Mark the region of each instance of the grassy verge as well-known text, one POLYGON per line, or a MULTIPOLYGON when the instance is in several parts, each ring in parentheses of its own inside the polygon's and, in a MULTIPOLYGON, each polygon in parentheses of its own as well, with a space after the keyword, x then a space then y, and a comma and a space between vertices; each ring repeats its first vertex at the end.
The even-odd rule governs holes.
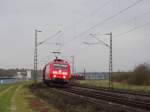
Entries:
POLYGON ((54 107, 50 106, 44 101, 30 92, 29 89, 29 85, 31 85, 31 82, 18 82, 20 83, 5 85, 0 85, 0 91, 1 89, 0 96, 0 112, 59 112, 57 111, 53 111, 56 110, 54 107))
MULTIPOLYGON (((138 91, 143 92, 150 93, 150 86, 146 86, 134 85, 123 83, 121 83, 113 82, 113 88, 116 89, 121 89, 125 90, 138 91)), ((79 80, 74 82, 82 85, 90 86, 94 87, 92 86, 100 87, 104 87, 108 88, 108 84, 109 84, 108 80, 79 80)))
POLYGON ((26 82, 23 84, 22 85, 18 91, 15 96, 16 106, 17 108, 15 112, 58 112, 57 109, 56 109, 52 106, 47 104, 47 102, 46 102, 40 98, 36 96, 30 92, 29 87, 30 86, 32 85, 33 87, 32 83, 26 82))
POLYGON ((27 82, 23 82, 25 83, 22 83, 18 89, 18 92, 17 90, 14 96, 15 101, 16 111, 14 112, 34 112, 30 107, 30 105, 28 104, 30 104, 28 100, 28 96, 33 95, 29 92, 28 87, 29 83, 27 82))
POLYGON ((0 98, 0 112, 32 112, 28 105, 29 104, 27 100, 26 95, 28 95, 28 91, 26 87, 25 87, 27 83, 21 82, 23 83, 8 84, 0 85, 0 91, 1 89, 0 98), (13 103, 12 100, 12 99, 14 99, 13 103), (15 108, 14 110, 12 109, 15 108), (18 88, 18 92, 17 90, 18 88))
POLYGON ((11 86, 8 84, 0 84, 0 92, 1 92, 8 88, 9 87, 11 86))
POLYGON ((17 87, 18 86, 14 85, 7 90, 9 91, 4 92, 6 93, 0 94, 0 112, 10 112, 11 106, 11 99, 14 93, 14 91, 17 87))

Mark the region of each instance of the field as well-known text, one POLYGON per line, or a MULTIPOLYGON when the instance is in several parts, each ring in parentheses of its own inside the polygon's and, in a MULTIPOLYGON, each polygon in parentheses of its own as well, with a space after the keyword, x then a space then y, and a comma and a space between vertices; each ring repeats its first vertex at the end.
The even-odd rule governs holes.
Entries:
MULTIPOLYGON (((113 88, 116 89, 121 89, 135 91, 146 92, 150 93, 150 86, 146 86, 134 85, 123 83, 121 83, 113 82, 113 88)), ((79 80, 74 82, 82 85, 91 86, 101 87, 105 87, 108 88, 109 87, 109 83, 108 80, 79 80)))

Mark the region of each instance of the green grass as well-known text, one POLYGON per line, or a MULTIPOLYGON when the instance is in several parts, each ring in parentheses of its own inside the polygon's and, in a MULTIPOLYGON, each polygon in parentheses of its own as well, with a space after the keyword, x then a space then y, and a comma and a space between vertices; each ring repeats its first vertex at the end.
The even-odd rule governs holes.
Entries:
POLYGON ((0 86, 0 112, 11 112, 13 108, 14 109, 13 112, 44 112, 46 111, 45 110, 41 108, 43 108, 47 109, 48 108, 49 110, 45 112, 59 112, 58 111, 54 111, 53 107, 49 105, 44 101, 43 101, 39 98, 37 97, 29 91, 29 85, 33 84, 31 83, 33 82, 25 81, 24 82, 20 82, 15 84, 1 85, 0 86), (34 103, 38 103, 36 102, 32 102, 31 99, 35 99, 36 101, 41 102, 42 107, 38 106, 33 107, 32 104, 34 103))
POLYGON ((8 84, 0 84, 0 93, 9 87, 11 86, 8 84))
MULTIPOLYGON (((113 88, 116 89, 121 89, 135 91, 147 92, 150 93, 150 86, 142 86, 144 85, 140 86, 138 85, 134 85, 123 83, 121 83, 113 82, 113 88)), ((77 80, 79 81, 75 81, 75 82, 80 84, 83 85, 91 86, 102 87, 107 87, 105 88, 109 87, 108 84, 109 84, 108 80, 77 80)))
POLYGON ((27 100, 26 96, 29 95, 28 89, 26 87, 27 83, 25 82, 21 82, 23 83, 8 84, 4 85, 0 85, 0 92, 1 90, 0 97, 0 112, 11 112, 12 104, 12 100, 13 96, 15 100, 16 111, 14 112, 33 112, 31 108, 30 109, 29 104, 27 100), (16 93, 16 89, 19 88, 19 89, 16 93))
POLYGON ((0 94, 0 112, 10 112, 11 106, 11 99, 13 95, 14 91, 17 87, 16 85, 13 85, 12 88, 11 88, 6 92, 2 94, 0 94))
POLYGON ((19 89, 15 95, 16 106, 17 108, 16 112, 35 112, 30 108, 29 103, 27 97, 28 95, 32 95, 31 94, 28 89, 27 85, 29 85, 29 83, 25 82, 23 83, 22 83, 19 89))

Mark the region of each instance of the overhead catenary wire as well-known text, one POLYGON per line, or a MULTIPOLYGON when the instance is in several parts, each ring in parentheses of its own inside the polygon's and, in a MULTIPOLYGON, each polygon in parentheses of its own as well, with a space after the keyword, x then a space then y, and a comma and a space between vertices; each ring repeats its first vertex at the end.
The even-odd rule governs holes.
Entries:
POLYGON ((148 25, 150 25, 150 22, 140 25, 136 26, 137 27, 131 28, 131 29, 124 32, 122 32, 116 35, 113 36, 115 37, 119 37, 126 34, 138 29, 142 28, 148 25))
MULTIPOLYGON (((135 30, 137 30, 141 28, 145 27, 150 24, 150 22, 140 25, 137 26, 137 24, 135 27, 123 32, 117 34, 112 37, 119 37, 131 32, 135 30)), ((138 15, 133 18, 130 19, 126 22, 132 21, 135 17, 136 19, 136 20, 140 18, 143 18, 143 16, 150 14, 150 11, 148 11, 143 13, 139 15, 138 15)), ((102 35, 101 36, 106 34, 98 33, 97 33, 93 35, 100 35, 98 36, 102 35)), ((91 43, 94 44, 98 44, 96 43, 91 43)), ((87 42, 87 44, 91 44, 89 43, 87 42)), ((98 38, 97 37, 97 39, 98 39, 98 38)))
POLYGON ((100 44, 98 42, 92 43, 84 41, 83 43, 89 45, 95 45, 100 44))
MULTIPOLYGON (((129 33, 137 29, 139 29, 143 27, 148 26, 146 25, 150 23, 147 23, 142 25, 136 26, 135 24, 135 27, 124 32, 120 33, 114 36, 117 37, 123 35, 126 33, 129 33)), ((143 16, 146 16, 150 14, 150 10, 148 11, 147 11, 134 17, 129 19, 126 21, 127 23, 131 21, 135 20, 136 17, 136 21, 141 18, 143 18, 143 16)), ((96 35, 106 35, 101 33, 95 33, 97 34, 93 34, 96 35)), ((94 44, 98 44, 96 43, 91 43, 94 44)))
POLYGON ((93 29, 98 26, 116 17, 123 13, 131 8, 135 6, 144 0, 137 0, 137 1, 133 3, 127 7, 121 10, 115 14, 106 18, 103 20, 94 25, 86 30, 80 33, 74 37, 64 44, 65 45, 69 44, 69 42, 73 42, 72 41, 81 37, 85 34, 93 29))
MULTIPOLYGON (((147 23, 146 24, 139 25, 134 27, 134 28, 132 28, 124 32, 120 33, 116 35, 114 35, 114 37, 119 37, 128 33, 129 33, 135 30, 142 28, 150 24, 150 22, 147 23)), ((144 15, 147 14, 147 12, 146 13, 144 13, 144 15)), ((141 18, 141 16, 139 16, 139 18, 141 18)), ((93 43, 93 44, 96 44, 96 43, 93 43)), ((149 13, 149 12, 148 12, 149 13)), ((143 14, 142 15, 143 15, 143 14)), ((138 16, 137 16, 138 17, 138 16)))
MULTIPOLYGON (((139 29, 147 26, 150 25, 150 21, 144 24, 140 25, 139 25, 126 31, 120 33, 113 36, 114 37, 119 37, 127 34, 134 31, 134 30, 138 30, 139 29)), ((97 41, 101 42, 104 42, 98 39, 100 38, 94 37, 97 41)), ((94 36, 93 34, 92 36, 94 36)), ((105 43, 101 43, 103 44, 105 43)), ((84 43, 85 43, 85 42, 84 41, 84 43)), ((95 42, 95 44, 96 44, 96 43, 95 42)))
MULTIPOLYGON (((142 16, 146 16, 150 14, 150 11, 146 11, 148 12, 145 12, 130 19, 126 21, 125 25, 132 25, 132 27, 134 22, 134 27, 138 26, 137 25, 137 21, 140 21, 138 20, 145 17, 142 16), (129 24, 129 22, 130 22, 130 23, 129 24), (131 22, 132 22, 132 23, 131 24, 131 22)), ((113 26, 113 27, 114 28, 116 25, 113 26)), ((118 26, 120 26, 119 24, 118 26)), ((121 23, 120 22, 120 24, 121 24, 121 23)), ((123 25, 124 25, 124 24, 123 23, 123 25)))
POLYGON ((71 25, 67 26, 63 29, 66 29, 64 31, 67 29, 71 29, 71 27, 73 27, 78 24, 79 24, 84 21, 86 21, 84 20, 96 14, 96 12, 102 11, 106 6, 110 4, 113 0, 108 0, 102 5, 100 5, 102 6, 97 8, 88 15, 80 19, 76 22, 71 25))
MULTIPOLYGON (((93 38, 94 38, 100 43, 108 47, 110 47, 110 45, 109 45, 95 36, 96 35, 90 34, 93 38)), ((105 35, 106 35, 106 34, 105 33, 105 35)))
POLYGON ((90 16, 94 16, 92 15, 96 14, 96 12, 102 10, 103 9, 108 5, 110 5, 108 4, 112 2, 112 0, 109 0, 105 2, 102 6, 103 7, 100 7, 93 11, 90 15, 90 16))
MULTIPOLYGON (((150 22, 147 22, 147 23, 137 26, 129 30, 118 34, 113 36, 114 37, 119 37, 127 34, 128 33, 133 32, 131 31, 137 30, 146 26, 150 25, 150 22)), ((92 44, 96 44, 95 45, 99 43, 93 43, 83 42, 88 45, 92 44)), ((81 48, 80 51, 79 51, 75 54, 81 54, 78 52, 81 52, 81 48)), ((104 35, 104 34, 103 33, 103 35, 104 35)), ((97 39, 98 41, 98 38, 97 39)))
POLYGON ((58 32, 49 37, 42 41, 37 44, 40 45, 51 39, 55 37, 60 33, 63 32, 59 30, 58 32))
MULTIPOLYGON (((129 30, 118 34, 113 36, 115 39, 115 37, 119 37, 127 34, 128 33, 133 32, 131 31, 137 30, 146 26, 150 25, 150 22, 143 24, 135 27, 129 30)), ((96 44, 95 45, 99 43, 93 43, 83 42, 88 45, 92 44, 96 44)), ((79 51, 75 54, 81 54, 78 52, 81 52, 81 48, 80 51, 79 51)), ((100 40, 98 38, 95 39, 100 40)), ((104 35, 103 33, 102 35, 104 35)), ((99 40, 99 42, 100 42, 100 41, 99 40)), ((102 42, 103 42, 103 41, 102 40, 102 42)), ((108 47, 109 47, 109 46, 108 45, 108 47)))
MULTIPOLYGON (((138 26, 137 26, 127 31, 121 33, 117 35, 114 35, 114 37, 118 36, 116 37, 120 36, 125 35, 125 34, 133 31, 142 27, 146 26, 146 24, 138 26)), ((142 1, 144 0, 138 0, 134 6, 141 2, 142 1), (139 2, 138 3, 138 1, 139 1, 139 2)), ((81 35, 82 36, 82 35, 83 34, 79 35, 79 38, 78 35, 74 37, 76 38, 73 38, 73 40, 76 39, 77 36, 79 39, 81 35)), ((111 18, 112 19, 117 16, 109 16, 113 18, 111 18)), ((107 21, 111 19, 109 18, 108 19, 108 20, 105 20, 104 23, 107 21)), ((123 11, 119 11, 120 13, 120 14, 124 12, 126 11, 121 12, 123 11)), ((92 29, 88 30, 87 32, 84 33, 86 33, 92 29)), ((93 27, 95 26, 92 27, 95 28, 97 26, 93 27)), ((115 14, 115 15, 119 16, 116 14, 115 14)), ((127 10, 129 9, 128 7, 127 10)), ((103 23, 98 23, 101 24, 103 23)), ((132 7, 133 7, 133 6, 132 5, 132 7)), ((130 6, 130 8, 131 8, 131 7, 130 6)))

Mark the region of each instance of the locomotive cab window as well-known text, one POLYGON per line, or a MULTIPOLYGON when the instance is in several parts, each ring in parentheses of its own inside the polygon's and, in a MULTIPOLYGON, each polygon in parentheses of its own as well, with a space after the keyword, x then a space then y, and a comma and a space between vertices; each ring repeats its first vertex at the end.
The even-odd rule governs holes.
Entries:
POLYGON ((61 70, 59 69, 63 70, 67 70, 68 66, 67 64, 54 64, 53 66, 54 70, 61 70))

